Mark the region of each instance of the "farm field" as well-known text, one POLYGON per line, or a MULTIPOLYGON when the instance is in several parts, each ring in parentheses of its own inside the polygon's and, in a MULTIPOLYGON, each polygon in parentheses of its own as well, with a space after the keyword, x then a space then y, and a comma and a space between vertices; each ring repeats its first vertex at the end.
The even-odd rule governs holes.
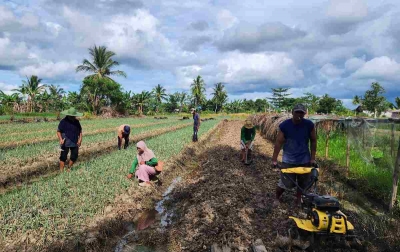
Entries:
MULTIPOLYGON (((80 158, 71 172, 59 173, 57 163, 58 157, 56 141, 40 141, 34 144, 26 144, 16 148, 6 148, 0 164, 1 172, 8 175, 3 178, 5 189, 0 195, 0 246, 8 251, 136 251, 131 249, 144 245, 145 251, 209 251, 214 244, 227 245, 234 251, 247 251, 255 239, 261 239, 269 251, 290 251, 290 246, 285 239, 288 215, 299 216, 299 209, 293 204, 294 196, 290 192, 284 194, 283 203, 278 207, 274 207, 275 190, 280 172, 270 167, 274 143, 264 138, 265 131, 258 131, 255 142, 254 162, 246 167, 238 159, 240 129, 244 125, 242 120, 224 120, 221 116, 215 120, 203 121, 199 132, 200 142, 191 143, 192 120, 172 120, 158 121, 144 120, 132 128, 130 149, 118 151, 116 147, 115 129, 121 121, 109 124, 113 131, 87 135, 84 139, 80 158), (162 185, 145 188, 139 187, 137 182, 128 180, 126 176, 135 155, 134 143, 144 138, 147 145, 165 165, 161 175, 162 185), (142 231, 143 220, 146 224, 142 231), (36 170, 31 169, 37 163, 36 170), (32 149, 41 150, 34 153, 32 149)), ((343 210, 365 239, 378 241, 362 243, 362 250, 341 250, 349 251, 396 251, 400 246, 396 239, 400 226, 397 220, 384 219, 383 210, 352 188, 342 189, 347 193, 340 193, 332 183, 335 179, 332 173, 321 172, 319 192, 323 194, 332 194, 340 198, 344 205, 343 210), (359 200, 352 198, 356 194, 359 200)), ((336 137, 332 135, 331 149, 340 148, 335 146, 336 137)), ((323 149, 322 137, 319 142, 323 149)), ((97 129, 107 129, 93 125, 97 129)), ((90 132, 92 128, 86 126, 90 132)))
MULTIPOLYGON (((85 222, 98 213, 120 193, 131 186, 137 187, 136 183, 125 179, 136 152, 135 147, 117 151, 114 145, 113 149, 92 158, 78 162, 71 172, 59 174, 53 177, 39 180, 15 190, 11 190, 4 194, 0 195, 0 226, 2 240, 0 244, 15 243, 22 244, 26 243, 40 247, 72 236, 84 226, 85 222)), ((146 139, 147 144, 156 154, 159 159, 166 161, 172 156, 180 152, 187 143, 191 142, 192 122, 176 120, 150 126, 138 128, 133 128, 131 135, 133 139, 132 146, 139 140, 146 139)), ((91 139, 91 143, 99 148, 108 146, 103 144, 106 140, 116 146, 115 132, 105 135, 101 133, 91 139)), ((199 136, 205 133, 217 124, 220 120, 203 122, 199 136)), ((6 163, 20 162, 16 154, 15 159, 4 161, 2 169, 6 168, 6 163)), ((51 150, 51 145, 47 145, 41 151, 51 150)), ((53 163, 57 162, 57 156, 53 155, 53 163)), ((144 120, 140 125, 150 121, 144 120)))
MULTIPOLYGON (((41 142, 25 145, 10 149, 3 150, 0 159, 0 171, 2 171, 0 177, 0 185, 4 187, 22 182, 31 180, 33 175, 41 175, 49 172, 58 170, 59 145, 58 141, 51 141, 41 142)), ((83 145, 80 150, 80 157, 78 161, 83 161, 88 160, 94 157, 116 149, 116 130, 115 124, 108 133, 99 133, 87 136, 83 138, 83 145)), ((188 126, 191 122, 180 120, 174 121, 166 121, 154 123, 132 125, 131 139, 136 140, 143 137, 154 131, 156 135, 161 131, 168 131, 182 127, 188 126)))

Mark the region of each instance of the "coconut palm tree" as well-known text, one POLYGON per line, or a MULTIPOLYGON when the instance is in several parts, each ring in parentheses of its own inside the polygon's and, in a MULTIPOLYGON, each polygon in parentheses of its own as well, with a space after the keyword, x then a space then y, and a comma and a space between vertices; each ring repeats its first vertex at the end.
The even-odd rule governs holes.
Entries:
POLYGON ((205 87, 205 83, 201 76, 197 76, 195 80, 194 78, 192 85, 191 83, 191 89, 192 95, 194 99, 194 104, 197 109, 197 107, 198 105, 202 103, 202 102, 205 98, 205 96, 204 92, 206 91, 205 87))
POLYGON ((60 98, 66 93, 64 89, 59 87, 59 85, 55 85, 51 84, 53 85, 48 86, 50 94, 53 98, 60 98))
POLYGON ((222 108, 223 104, 227 102, 228 97, 225 87, 222 83, 216 83, 213 89, 213 94, 212 92, 213 97, 212 99, 215 104, 215 113, 217 113, 218 107, 219 105, 222 110, 222 108))
POLYGON ((166 99, 167 95, 166 93, 166 89, 162 86, 159 83, 152 91, 157 102, 157 105, 156 112, 158 112, 158 107, 162 102, 162 100, 166 99))
POLYGON ((143 114, 143 110, 144 106, 146 106, 150 100, 151 96, 152 98, 152 93, 148 91, 142 91, 142 93, 137 94, 133 95, 133 96, 132 100, 134 105, 138 107, 139 114, 141 115, 143 114))
POLYGON ((21 86, 17 89, 12 90, 15 91, 19 92, 23 95, 28 95, 28 110, 32 113, 35 106, 35 97, 39 94, 45 90, 46 86, 47 85, 41 84, 42 79, 39 79, 37 76, 33 75, 29 78, 27 76, 27 81, 23 80, 21 86))
POLYGON ((180 112, 182 112, 183 107, 187 101, 188 99, 188 94, 185 92, 181 92, 178 97, 179 97, 178 102, 179 100, 180 108, 180 112))
POLYGON ((112 57, 115 56, 115 53, 107 50, 107 47, 103 46, 96 47, 96 44, 93 48, 89 48, 89 52, 92 57, 92 62, 86 59, 83 60, 82 65, 77 66, 76 72, 84 71, 82 72, 88 72, 93 73, 85 78, 92 78, 90 79, 100 80, 104 78, 115 81, 109 77, 113 75, 126 77, 126 73, 120 70, 112 71, 111 69, 120 64, 112 59, 112 57))
POLYGON ((116 82, 109 76, 121 76, 126 77, 126 73, 122 71, 118 70, 111 70, 120 64, 118 62, 113 60, 112 57, 115 56, 115 53, 107 50, 107 47, 103 46, 94 46, 93 48, 89 48, 89 52, 92 58, 92 62, 86 59, 84 59, 81 65, 76 68, 76 72, 82 71, 92 73, 84 78, 84 82, 82 87, 82 91, 85 91, 92 105, 93 111, 96 115, 98 109, 97 108, 101 102, 100 103, 101 94, 107 91, 103 91, 109 82, 114 83, 116 82))

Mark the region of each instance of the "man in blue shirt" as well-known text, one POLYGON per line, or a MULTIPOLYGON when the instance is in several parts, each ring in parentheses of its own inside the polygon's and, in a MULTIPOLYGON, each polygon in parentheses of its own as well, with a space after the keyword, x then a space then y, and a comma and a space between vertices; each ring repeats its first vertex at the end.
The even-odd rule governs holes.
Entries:
POLYGON ((197 114, 196 109, 192 108, 191 111, 191 112, 193 115, 194 125, 193 129, 194 131, 192 140, 193 142, 197 142, 198 140, 198 136, 197 136, 200 125, 200 117, 198 113, 197 114))
MULTIPOLYGON (((308 119, 304 119, 306 112, 305 106, 301 104, 294 105, 292 112, 292 118, 284 121, 279 126, 277 138, 272 159, 273 166, 277 167, 277 159, 282 146, 283 148, 282 169, 296 167, 309 167, 315 163, 315 159, 317 144, 316 134, 315 130, 314 123, 308 119), (311 143, 311 151, 310 153, 309 143, 311 143)), ((281 197, 284 191, 295 187, 295 184, 286 176, 290 176, 295 181, 297 180, 298 185, 303 188, 306 186, 309 180, 309 174, 300 175, 292 174, 284 174, 281 171, 280 179, 276 191, 276 199, 275 204, 279 204, 281 201, 281 197)), ((300 190, 297 190, 296 199, 296 205, 300 204, 301 196, 300 190)))

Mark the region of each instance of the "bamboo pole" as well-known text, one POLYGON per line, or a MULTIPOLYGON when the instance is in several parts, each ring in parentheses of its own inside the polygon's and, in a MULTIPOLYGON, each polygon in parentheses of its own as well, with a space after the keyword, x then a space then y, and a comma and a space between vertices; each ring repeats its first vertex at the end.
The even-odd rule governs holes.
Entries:
POLYGON ((393 122, 391 125, 391 153, 390 151, 392 158, 395 154, 395 137, 394 132, 395 126, 394 128, 395 124, 393 122))
POLYGON ((400 137, 399 139, 399 144, 397 152, 397 157, 395 163, 393 174, 393 178, 392 191, 391 200, 389 204, 389 210, 391 211, 393 208, 397 198, 398 182, 399 175, 400 169, 400 137))

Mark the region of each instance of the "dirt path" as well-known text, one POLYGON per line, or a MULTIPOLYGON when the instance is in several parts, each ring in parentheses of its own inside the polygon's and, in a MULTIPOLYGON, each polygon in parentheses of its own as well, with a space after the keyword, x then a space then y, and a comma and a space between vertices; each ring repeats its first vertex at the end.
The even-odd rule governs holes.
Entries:
MULTIPOLYGON (((257 134, 255 141, 254 162, 247 167, 239 161, 239 136, 243 122, 235 121, 226 123, 219 133, 214 135, 192 155, 185 158, 184 163, 188 172, 182 177, 182 181, 173 189, 164 205, 167 210, 174 213, 170 224, 162 233, 157 225, 139 233, 139 241, 150 246, 157 247, 161 244, 164 249, 159 251, 210 251, 212 244, 225 245, 233 251, 249 251, 250 246, 256 239, 261 239, 269 251, 288 251, 287 233, 289 222, 288 216, 299 216, 302 212, 297 209, 294 204, 295 197, 293 192, 286 192, 283 196, 283 203, 278 207, 274 207, 275 190, 279 176, 279 171, 270 168, 270 164, 274 146, 257 134)), ((353 250, 334 250, 338 251, 355 251, 353 250)), ((354 215, 350 214, 350 222, 354 215)))
POLYGON ((191 172, 172 192, 170 196, 171 200, 166 202, 167 208, 174 211, 173 223, 167 230, 167 235, 162 235, 166 240, 158 242, 173 244, 173 251, 208 251, 213 243, 226 244, 235 251, 247 251, 251 243, 257 239, 262 239, 264 243, 273 246, 277 235, 285 233, 287 229, 284 224, 287 220, 292 208, 292 195, 288 194, 284 195, 284 201, 288 203, 279 208, 273 208, 273 201, 279 172, 270 169, 270 158, 273 152, 272 145, 257 135, 255 140, 254 161, 251 165, 246 166, 239 161, 239 135, 243 123, 239 121, 230 122, 203 147, 204 151, 198 155, 190 157, 187 162, 197 162, 200 166, 191 172))

